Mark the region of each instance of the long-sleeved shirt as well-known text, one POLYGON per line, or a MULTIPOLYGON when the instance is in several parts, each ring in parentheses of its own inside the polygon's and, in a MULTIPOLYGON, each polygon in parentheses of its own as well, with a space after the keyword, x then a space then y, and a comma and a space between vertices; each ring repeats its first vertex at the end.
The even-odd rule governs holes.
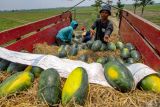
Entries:
POLYGON ((60 39, 64 42, 70 42, 72 38, 73 30, 74 29, 70 26, 66 27, 60 30, 57 35, 56 37, 60 39))
POLYGON ((75 21, 73 20, 70 25, 70 26, 65 27, 60 30, 56 36, 56 38, 57 38, 64 42, 71 42, 72 38, 73 31, 76 26, 78 26, 78 25, 77 21, 75 21))
POLYGON ((104 39, 105 34, 106 35, 110 36, 113 30, 113 25, 111 21, 109 20, 106 22, 104 23, 100 20, 102 19, 97 19, 91 27, 93 29, 97 28, 96 29, 95 41, 96 40, 102 40, 100 41, 105 42, 104 39))

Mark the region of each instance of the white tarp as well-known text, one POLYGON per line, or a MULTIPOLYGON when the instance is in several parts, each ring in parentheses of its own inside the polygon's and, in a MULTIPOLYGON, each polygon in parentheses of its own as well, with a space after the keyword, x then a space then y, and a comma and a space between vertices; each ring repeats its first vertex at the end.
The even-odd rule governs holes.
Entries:
POLYGON ((71 71, 72 71, 77 67, 82 67, 86 70, 88 74, 89 80, 90 83, 94 83, 109 87, 111 87, 107 82, 104 76, 104 70, 101 64, 97 63, 93 63, 89 64, 81 61, 77 61, 66 59, 61 59, 55 56, 51 55, 33 54, 29 53, 25 53, 13 51, 3 48, 0 47, 0 58, 5 59, 12 62, 15 62, 28 65, 36 66, 40 67, 44 69, 52 68, 56 69, 59 73, 61 77, 67 78, 71 71))
MULTIPOLYGON (((29 53, 25 53, 13 51, 8 50, 0 47, 0 58, 5 59, 10 61, 19 63, 29 65, 36 66, 40 67, 44 69, 52 68, 56 69, 59 73, 61 77, 67 78, 71 71, 72 71, 77 67, 81 67, 85 68, 88 74, 89 80, 90 83, 94 83, 99 84, 105 86, 111 87, 106 80, 104 76, 104 69, 101 64, 97 63, 93 63, 89 64, 81 61, 78 61, 66 59, 62 59, 52 55, 33 54, 29 53)), ((135 63, 137 64, 132 64, 126 67, 131 71, 135 82, 135 86, 136 86, 138 82, 146 76, 151 74, 156 73, 155 71, 146 65, 145 65, 141 63, 135 63)))
POLYGON ((153 74, 158 73, 151 68, 144 64, 140 63, 134 63, 136 64, 132 64, 127 67, 129 69, 133 76, 135 83, 135 87, 137 85, 139 81, 140 81, 145 77, 151 74, 153 74))

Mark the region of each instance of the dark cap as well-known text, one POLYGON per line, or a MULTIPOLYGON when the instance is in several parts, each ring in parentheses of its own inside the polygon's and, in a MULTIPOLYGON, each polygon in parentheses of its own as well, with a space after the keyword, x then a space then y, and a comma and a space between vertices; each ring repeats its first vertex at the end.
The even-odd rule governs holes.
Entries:
POLYGON ((110 16, 111 14, 111 6, 107 4, 103 6, 102 6, 101 10, 99 12, 101 13, 103 11, 108 11, 110 16))

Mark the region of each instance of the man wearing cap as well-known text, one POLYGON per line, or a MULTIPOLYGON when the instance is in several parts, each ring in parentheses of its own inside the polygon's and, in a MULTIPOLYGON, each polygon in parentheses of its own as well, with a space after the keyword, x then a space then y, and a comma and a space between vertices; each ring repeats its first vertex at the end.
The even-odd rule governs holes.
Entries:
POLYGON ((100 11, 100 19, 97 19, 91 27, 90 31, 91 37, 94 37, 95 35, 95 40, 100 40, 104 43, 107 43, 111 34, 113 30, 113 26, 112 22, 107 18, 111 15, 111 6, 109 5, 104 5, 100 11), (96 27, 96 31, 94 30, 96 27))

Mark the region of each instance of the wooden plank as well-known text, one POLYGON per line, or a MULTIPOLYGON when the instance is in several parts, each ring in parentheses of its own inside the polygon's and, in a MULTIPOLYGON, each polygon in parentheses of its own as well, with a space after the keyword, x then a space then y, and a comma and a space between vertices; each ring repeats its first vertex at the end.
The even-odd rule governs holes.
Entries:
POLYGON ((160 58, 155 52, 150 45, 147 44, 147 43, 141 36, 131 25, 131 24, 128 23, 126 19, 122 17, 121 21, 120 30, 120 36, 122 37, 123 41, 128 42, 129 42, 133 43, 141 54, 142 58, 142 60, 143 60, 145 64, 149 66, 155 70, 158 70, 156 71, 160 70, 160 58))
POLYGON ((30 52, 34 51, 33 50, 33 48, 34 44, 38 43, 42 43, 47 42, 49 44, 51 44, 55 42, 55 37, 58 31, 62 28, 69 25, 70 23, 70 19, 60 22, 53 26, 37 33, 35 34, 33 34, 33 35, 18 41, 17 42, 6 47, 5 48, 15 51, 26 50, 30 52))
POLYGON ((160 55, 160 44, 159 46, 160 40, 160 27, 159 27, 152 23, 140 17, 139 16, 132 13, 128 11, 125 10, 123 11, 122 12, 123 17, 125 17, 131 25, 137 29, 146 40, 148 42, 149 42, 152 47, 156 50, 159 55, 160 55))
POLYGON ((71 13, 69 12, 67 13, 62 14, 64 15, 59 15, 55 16, 45 19, 38 21, 25 25, 12 29, 6 31, 0 32, 0 39, 1 37, 0 41, 0 45, 1 45, 12 40, 19 38, 24 35, 34 31, 37 31, 42 28, 51 24, 57 23, 58 21, 62 21, 62 19, 66 19, 70 17, 71 13))

